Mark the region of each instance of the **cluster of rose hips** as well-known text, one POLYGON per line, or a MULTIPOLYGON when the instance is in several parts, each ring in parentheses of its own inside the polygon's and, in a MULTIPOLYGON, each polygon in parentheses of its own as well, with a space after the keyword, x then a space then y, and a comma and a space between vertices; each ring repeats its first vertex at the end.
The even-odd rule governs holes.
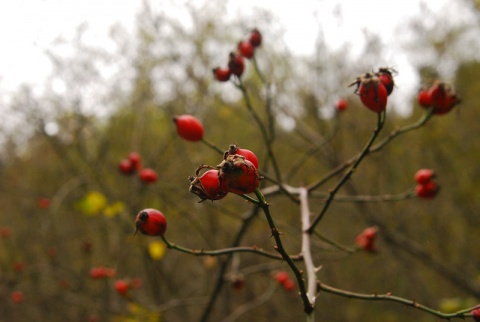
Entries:
POLYGON ((189 190, 200 198, 200 202, 207 200, 218 200, 223 198, 230 192, 237 194, 248 194, 254 192, 258 187, 262 178, 258 172, 258 159, 252 151, 240 148, 237 144, 232 144, 224 154, 222 162, 216 166, 200 165, 196 170, 195 175, 188 178, 190 182, 190 186, 189 190), (202 174, 199 173, 204 169, 209 169, 202 174))
POLYGON ((421 107, 425 108, 429 108, 433 106, 433 113, 439 115, 447 113, 455 107, 460 101, 456 94, 455 90, 448 84, 444 82, 436 81, 430 88, 424 87, 418 92, 417 100, 421 107))
POLYGON ((121 173, 127 175, 131 175, 137 172, 141 181, 145 183, 155 183, 158 178, 156 171, 150 168, 143 168, 141 162, 141 156, 136 152, 131 152, 127 158, 123 159, 119 162, 118 167, 121 173))
POLYGON ((293 291, 295 288, 295 282, 290 278, 288 273, 285 271, 280 271, 275 274, 275 280, 287 291, 293 291))
POLYGON ((377 250, 376 245, 375 247, 375 242, 378 232, 378 228, 376 227, 368 227, 357 236, 355 240, 356 245, 361 249, 366 251, 369 252, 376 252, 377 250))
POLYGON ((375 73, 367 73, 358 77, 350 86, 356 85, 355 93, 359 95, 362 103, 371 110, 378 113, 385 111, 388 97, 392 92, 394 88, 393 74, 396 71, 391 68, 381 68, 375 73))
POLYGON ((439 190, 438 184, 433 180, 435 177, 435 172, 430 169, 421 169, 416 172, 415 177, 414 177, 417 184, 416 189, 415 189, 417 197, 421 198, 430 199, 436 196, 439 190))
POLYGON ((225 82, 229 80, 232 74, 240 78, 243 73, 245 68, 244 58, 251 59, 254 55, 255 49, 261 45, 262 41, 262 35, 257 29, 253 29, 250 34, 248 40, 243 40, 238 43, 236 51, 229 54, 228 64, 226 68, 221 67, 217 67, 213 69, 213 74, 216 80, 220 82, 225 82))
POLYGON ((97 267, 95 267, 91 268, 90 272, 90 276, 92 279, 96 279, 111 278, 115 277, 116 273, 115 269, 107 267, 99 266, 97 267))
POLYGON ((480 322, 480 308, 477 308, 473 310, 472 309, 471 313, 474 320, 474 321, 479 322, 480 322))

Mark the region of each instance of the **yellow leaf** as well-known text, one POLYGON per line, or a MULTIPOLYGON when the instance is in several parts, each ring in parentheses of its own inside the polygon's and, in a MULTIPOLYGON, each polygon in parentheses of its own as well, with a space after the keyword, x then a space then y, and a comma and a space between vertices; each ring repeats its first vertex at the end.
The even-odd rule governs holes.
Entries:
POLYGON ((166 247, 164 243, 160 241, 153 241, 149 243, 148 248, 149 253, 151 258, 155 260, 159 260, 163 258, 166 250, 166 247))

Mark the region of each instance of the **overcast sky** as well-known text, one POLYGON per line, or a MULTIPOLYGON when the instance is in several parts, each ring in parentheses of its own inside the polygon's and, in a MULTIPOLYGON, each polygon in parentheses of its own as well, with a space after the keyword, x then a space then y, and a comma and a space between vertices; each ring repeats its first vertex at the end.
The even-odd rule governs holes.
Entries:
MULTIPOLYGON (((35 84, 41 82, 50 71, 49 63, 43 52, 60 34, 68 38, 73 35, 77 26, 84 22, 88 23, 90 33, 101 44, 108 36, 109 27, 115 23, 120 22, 128 29, 133 27, 136 13, 142 4, 141 0, 18 0, 12 1, 0 0, 0 41, 2 42, 0 58, 0 89, 12 90, 22 82, 35 84)), ((420 0, 389 1, 385 0, 344 0, 340 1, 326 0, 273 1, 269 0, 247 0, 237 1, 229 0, 228 4, 233 12, 240 11, 246 15, 260 8, 271 10, 286 30, 285 41, 288 47, 301 54, 309 54, 313 52, 318 29, 318 21, 322 24, 326 41, 333 47, 338 46, 345 42, 355 44, 362 38, 362 28, 381 34, 387 42, 394 37, 395 28, 419 11, 420 0), (333 11, 341 14, 341 19, 334 15, 333 11)), ((432 11, 440 10, 450 0, 424 0, 432 11)), ((400 55, 396 55, 396 65, 409 63, 400 55)), ((404 68, 404 77, 409 77, 408 70, 404 68)))

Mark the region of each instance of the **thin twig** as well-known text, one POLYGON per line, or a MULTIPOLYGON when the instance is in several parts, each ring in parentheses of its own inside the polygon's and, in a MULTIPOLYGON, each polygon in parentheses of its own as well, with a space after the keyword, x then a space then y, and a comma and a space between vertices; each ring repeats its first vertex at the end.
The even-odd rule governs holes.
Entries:
POLYGON ((382 294, 369 294, 357 293, 335 288, 319 282, 319 289, 322 291, 353 299, 376 301, 390 301, 395 302, 418 309, 444 319, 463 318, 471 316, 471 311, 475 309, 480 307, 480 306, 476 306, 472 308, 466 309, 452 313, 444 313, 433 309, 424 305, 420 304, 415 301, 391 295, 390 293, 382 294))
POLYGON ((355 171, 363 159, 369 152, 370 148, 380 132, 385 122, 385 111, 377 114, 377 126, 368 142, 359 155, 352 166, 331 191, 329 191, 329 195, 321 211, 313 221, 309 228, 307 230, 308 233, 311 234, 315 228, 316 225, 318 224, 325 214, 339 189, 345 184, 355 171))

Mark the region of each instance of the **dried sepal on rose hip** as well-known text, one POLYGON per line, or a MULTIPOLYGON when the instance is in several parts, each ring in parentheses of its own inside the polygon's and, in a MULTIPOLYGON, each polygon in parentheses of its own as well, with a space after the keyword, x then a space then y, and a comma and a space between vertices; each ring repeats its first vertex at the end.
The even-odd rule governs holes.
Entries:
POLYGON ((237 194, 246 194, 254 192, 258 187, 262 178, 259 174, 257 168, 243 156, 237 154, 233 155, 227 155, 224 161, 217 166, 219 173, 219 178, 221 187, 223 190, 237 194))
POLYGON ((383 85, 384 85, 388 95, 390 95, 392 92, 394 88, 395 83, 394 82, 393 75, 397 73, 396 72, 393 68, 386 67, 382 67, 384 68, 379 68, 378 72, 375 73, 375 74, 383 85))
POLYGON ((229 155, 233 155, 237 154, 243 156, 247 160, 253 163, 254 167, 258 169, 258 165, 259 165, 257 156, 251 151, 247 149, 243 149, 238 146, 236 143, 230 145, 228 150, 224 152, 224 161, 229 155))
POLYGON ((366 74, 359 76, 356 81, 349 85, 352 86, 356 85, 355 93, 359 95, 362 102, 366 107, 375 112, 378 113, 385 111, 387 103, 388 92, 384 85, 382 81, 380 81, 379 77, 373 74, 367 73, 366 74))
POLYGON ((219 200, 225 197, 228 193, 228 191, 222 190, 219 179, 219 171, 213 167, 205 165, 202 165, 197 168, 195 175, 189 177, 190 182, 190 186, 189 191, 197 195, 201 200, 198 202, 202 202, 206 200, 219 200), (200 171, 204 169, 209 169, 201 175, 200 176, 200 171))
POLYGON ((431 100, 431 104, 433 105, 434 109, 433 113, 439 115, 445 114, 447 113, 460 103, 460 99, 458 98, 456 93, 452 86, 444 82, 440 82, 436 81, 430 88, 428 92, 431 100))
POLYGON ((134 234, 136 234, 138 230, 143 234, 151 236, 163 236, 166 230, 167 222, 165 217, 162 212, 152 208, 149 208, 142 210, 137 214, 135 224, 136 228, 134 234))

